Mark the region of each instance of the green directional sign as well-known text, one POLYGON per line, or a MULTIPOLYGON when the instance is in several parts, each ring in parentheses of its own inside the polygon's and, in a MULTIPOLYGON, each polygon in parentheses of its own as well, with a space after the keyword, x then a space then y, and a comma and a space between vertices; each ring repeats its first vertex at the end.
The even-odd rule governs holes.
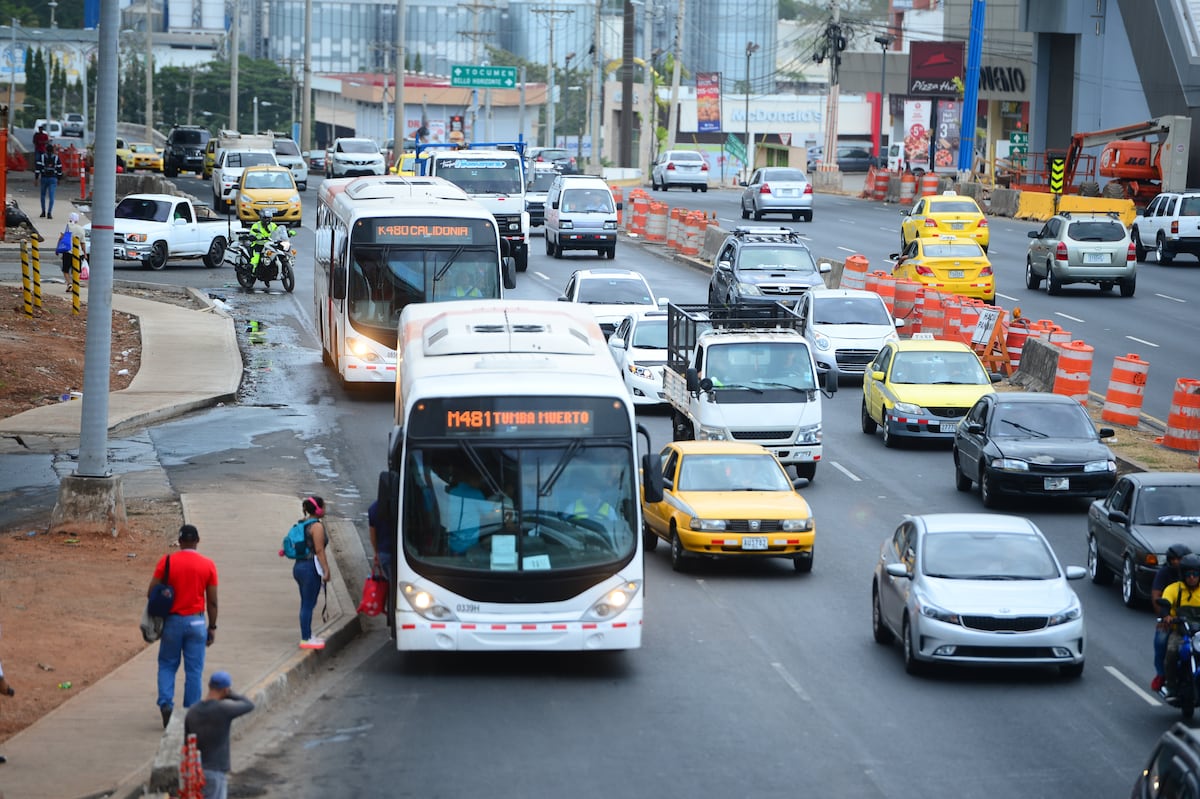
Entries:
POLYGON ((499 66, 453 65, 451 69, 451 86, 469 88, 513 88, 517 85, 518 73, 517 67, 499 66))
POLYGON ((1026 132, 1011 132, 1009 135, 1010 151, 1010 155, 1024 154, 1028 152, 1028 138, 1029 134, 1026 132))
POLYGON ((1061 156, 1055 156, 1048 159, 1049 173, 1049 187, 1052 193, 1057 195, 1061 195, 1063 191, 1065 180, 1065 158, 1061 156))
POLYGON ((725 149, 730 155, 745 163, 747 156, 746 149, 743 142, 732 134, 728 134, 725 143, 725 149))

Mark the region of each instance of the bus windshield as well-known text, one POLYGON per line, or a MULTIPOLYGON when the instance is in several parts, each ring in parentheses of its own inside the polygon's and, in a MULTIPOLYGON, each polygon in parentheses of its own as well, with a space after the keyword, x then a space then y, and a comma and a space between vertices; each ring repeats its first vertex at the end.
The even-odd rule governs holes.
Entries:
POLYGON ((472 158, 438 157, 435 174, 452 182, 470 194, 521 194, 523 190, 521 160, 516 157, 507 158, 499 156, 490 159, 472 158))

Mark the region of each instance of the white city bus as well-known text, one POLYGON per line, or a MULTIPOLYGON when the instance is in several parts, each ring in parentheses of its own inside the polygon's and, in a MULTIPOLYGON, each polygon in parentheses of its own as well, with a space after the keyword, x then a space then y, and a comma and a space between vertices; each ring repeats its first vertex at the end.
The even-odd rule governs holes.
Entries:
POLYGON ((546 300, 408 305, 401 316, 399 334, 400 369, 396 395, 396 425, 389 442, 389 470, 380 477, 379 501, 384 519, 399 519, 390 620, 398 650, 596 650, 637 648, 641 644, 644 590, 637 436, 644 436, 646 453, 641 459, 647 497, 661 497, 661 466, 644 427, 636 425, 632 404, 599 327, 585 308, 546 300))
POLYGON ((502 244, 493 214, 446 180, 434 177, 378 176, 324 181, 320 191, 316 234, 314 284, 315 317, 325 362, 331 364, 344 382, 394 382, 396 373, 395 335, 400 313, 407 304, 455 299, 499 299, 504 289, 516 286, 513 259, 502 255, 502 244))

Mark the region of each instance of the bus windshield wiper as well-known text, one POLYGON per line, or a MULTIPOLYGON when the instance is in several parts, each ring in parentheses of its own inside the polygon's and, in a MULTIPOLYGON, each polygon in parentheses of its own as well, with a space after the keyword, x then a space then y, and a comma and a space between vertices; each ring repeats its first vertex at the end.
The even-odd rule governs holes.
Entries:
POLYGON ((578 450, 582 447, 582 443, 577 439, 570 442, 546 479, 544 483, 540 484, 538 488, 538 497, 544 497, 549 496, 557 480, 565 469, 566 465, 571 461, 578 450))
POLYGON ((464 246, 458 245, 450 254, 444 265, 435 273, 434 282, 440 282, 443 278, 446 272, 464 250, 464 246))

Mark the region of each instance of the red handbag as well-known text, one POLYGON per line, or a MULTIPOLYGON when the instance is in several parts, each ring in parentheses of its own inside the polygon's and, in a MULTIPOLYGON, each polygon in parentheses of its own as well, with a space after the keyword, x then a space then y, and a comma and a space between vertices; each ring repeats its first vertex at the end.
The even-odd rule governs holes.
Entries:
POLYGON ((357 609, 359 613, 370 616, 375 616, 384 612, 388 591, 388 583, 387 578, 379 575, 372 575, 365 582, 361 601, 357 609))

